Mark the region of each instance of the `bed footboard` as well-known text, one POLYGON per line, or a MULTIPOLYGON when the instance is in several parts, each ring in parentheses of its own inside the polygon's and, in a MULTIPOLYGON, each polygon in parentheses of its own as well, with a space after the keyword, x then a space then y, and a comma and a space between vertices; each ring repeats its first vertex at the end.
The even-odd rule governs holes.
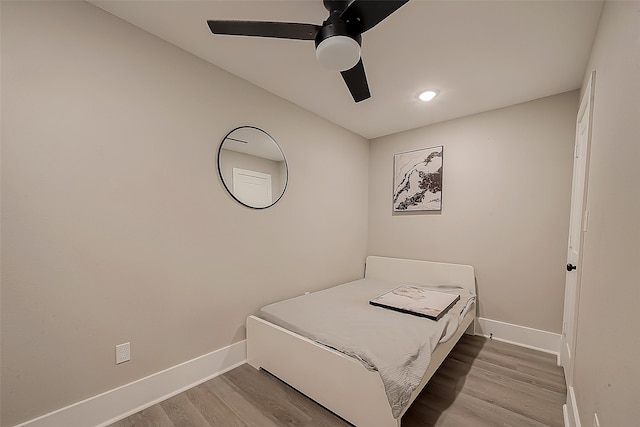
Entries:
POLYGON ((400 421, 392 417, 390 408, 381 379, 377 372, 368 370, 358 361, 254 316, 247 318, 247 361, 253 367, 266 370, 333 412, 355 425, 373 427, 400 427, 400 421))
MULTIPOLYGON (((251 315, 247 320, 247 362, 256 369, 264 369, 312 399, 356 426, 387 427, 401 427, 401 417, 394 420, 379 373, 367 370, 359 361, 257 317, 251 315)), ((412 394, 409 404, 402 415, 419 394, 465 331, 473 336, 474 310, 471 310, 465 317, 453 337, 445 343, 441 343, 434 351, 431 362, 421 383, 412 394)))

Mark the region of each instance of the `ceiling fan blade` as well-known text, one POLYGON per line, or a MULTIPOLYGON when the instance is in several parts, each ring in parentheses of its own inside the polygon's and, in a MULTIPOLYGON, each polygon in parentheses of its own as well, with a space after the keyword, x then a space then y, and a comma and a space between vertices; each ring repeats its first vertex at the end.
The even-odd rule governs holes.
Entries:
POLYGON ((355 102, 360 102, 371 97, 362 60, 361 58, 360 60, 353 68, 340 72, 355 102))
POLYGON ((390 15, 410 0, 355 0, 341 13, 340 18, 361 34, 366 31, 372 28, 390 15))
POLYGON ((217 34, 279 38, 289 39, 314 40, 318 31, 321 27, 313 24, 280 22, 250 21, 230 21, 208 20, 207 22, 212 33, 217 34))

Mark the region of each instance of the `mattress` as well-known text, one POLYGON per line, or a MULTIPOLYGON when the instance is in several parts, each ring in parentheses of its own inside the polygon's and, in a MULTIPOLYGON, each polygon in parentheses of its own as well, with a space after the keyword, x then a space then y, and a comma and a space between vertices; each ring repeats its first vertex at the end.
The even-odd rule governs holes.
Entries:
POLYGON ((379 371, 394 417, 398 418, 410 400, 411 394, 420 383, 431 360, 431 354, 438 343, 448 340, 455 333, 465 314, 475 305, 475 296, 465 289, 454 285, 429 285, 409 283, 395 283, 366 278, 265 306, 260 310, 259 317, 357 359, 368 369, 379 371), (416 285, 439 291, 460 294, 460 300, 438 321, 370 305, 369 300, 402 284, 416 285))

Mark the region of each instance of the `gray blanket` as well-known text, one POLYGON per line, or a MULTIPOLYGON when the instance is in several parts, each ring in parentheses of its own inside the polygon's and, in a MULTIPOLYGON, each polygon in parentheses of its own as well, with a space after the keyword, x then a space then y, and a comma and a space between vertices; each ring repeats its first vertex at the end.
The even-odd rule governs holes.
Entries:
POLYGON ((398 418, 408 403, 411 395, 422 379, 431 360, 431 354, 438 343, 446 341, 454 334, 463 317, 475 301, 475 296, 465 289, 453 286, 417 285, 445 292, 460 294, 460 300, 437 322, 429 319, 370 305, 369 300, 402 284, 385 282, 373 279, 362 279, 328 289, 272 304, 261 309, 260 316, 264 319, 357 359, 368 369, 379 371, 394 417, 398 418))

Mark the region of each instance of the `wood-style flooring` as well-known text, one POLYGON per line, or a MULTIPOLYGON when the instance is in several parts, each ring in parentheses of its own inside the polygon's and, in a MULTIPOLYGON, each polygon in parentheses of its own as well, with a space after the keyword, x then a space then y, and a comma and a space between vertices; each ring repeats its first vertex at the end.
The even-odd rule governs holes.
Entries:
MULTIPOLYGON (((556 356, 480 337, 464 335, 402 419, 402 427, 426 427, 431 426, 456 427, 509 426, 513 427, 542 426, 563 426, 562 406, 567 399, 563 370, 556 365, 556 356)), ((264 371, 258 371, 248 365, 243 365, 220 376, 144 410, 114 424, 109 427, 173 427, 244 426, 255 427, 295 426, 338 427, 351 425, 264 371)))

